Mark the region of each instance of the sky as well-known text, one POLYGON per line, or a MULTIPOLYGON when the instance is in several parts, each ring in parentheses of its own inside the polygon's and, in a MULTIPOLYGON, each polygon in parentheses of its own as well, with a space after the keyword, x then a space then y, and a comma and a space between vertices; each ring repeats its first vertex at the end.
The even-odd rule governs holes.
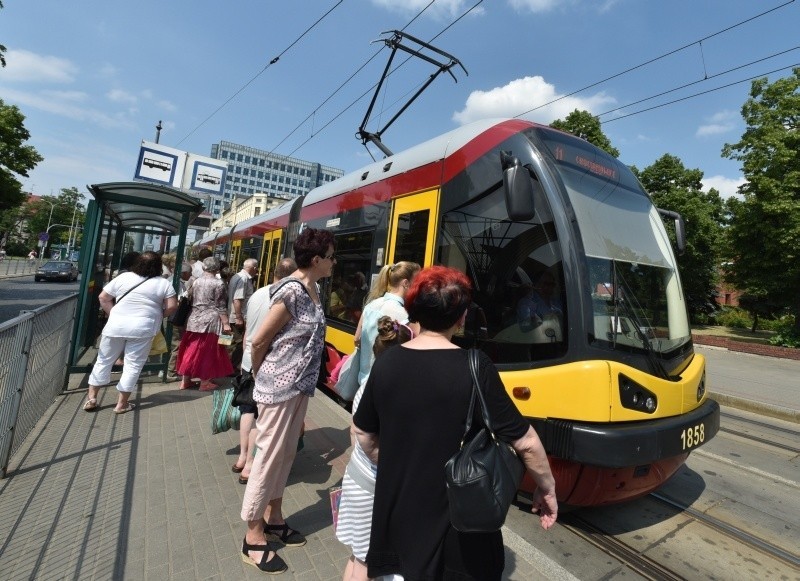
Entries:
MULTIPOLYGON (((132 179, 141 141, 156 141, 156 123, 161 122, 160 144, 207 156, 213 143, 225 140, 354 172, 382 155, 372 146, 369 152, 356 136, 390 55, 385 32, 400 29, 457 59, 462 64, 438 76, 383 134, 383 143, 395 153, 469 122, 488 117, 518 117, 546 124, 580 108, 599 116, 604 131, 625 163, 643 169, 666 153, 679 157, 686 167, 704 172, 704 186, 716 188, 728 198, 743 181, 739 162, 720 157, 723 144, 738 142, 745 128, 740 112, 755 77, 787 77, 800 62, 800 1, 704 0, 434 0, 241 0, 213 1, 4 0, 0 16, 0 43, 6 46, 7 67, 0 69, 0 99, 22 111, 32 144, 45 159, 26 177, 19 177, 25 191, 55 196, 64 188, 132 179)), ((398 51, 366 128, 380 130, 438 69, 431 63, 398 51)), ((450 58, 426 51, 426 55, 446 63, 450 58)), ((415 50, 421 47, 407 38, 402 44, 415 50)))

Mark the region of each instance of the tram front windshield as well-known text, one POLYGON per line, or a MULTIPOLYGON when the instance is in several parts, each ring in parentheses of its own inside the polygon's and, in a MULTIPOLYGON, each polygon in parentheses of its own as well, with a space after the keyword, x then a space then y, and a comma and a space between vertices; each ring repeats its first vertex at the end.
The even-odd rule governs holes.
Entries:
POLYGON ((591 297, 595 340, 606 346, 666 354, 691 340, 686 307, 669 240, 658 212, 629 169, 617 160, 580 140, 552 131, 540 131, 539 136, 551 153, 575 213, 588 264, 589 278, 588 292, 591 297))
MULTIPOLYGON (((464 330, 453 339, 462 346, 479 345, 497 364, 533 365, 566 356, 570 331, 585 332, 594 346, 660 357, 690 341, 687 313, 668 238, 655 207, 627 167, 584 142, 556 131, 535 128, 528 137, 553 163, 577 216, 577 232, 584 245, 588 286, 581 289, 565 287, 564 241, 559 239, 551 200, 561 199, 560 195, 547 196, 541 188, 535 188, 535 217, 525 222, 508 219, 502 184, 482 177, 480 167, 463 182, 474 188, 457 207, 444 209, 437 261, 468 273, 474 284, 474 301, 469 310, 464 330), (583 320, 570 320, 569 305, 581 303, 591 308, 590 328, 584 330, 583 320), (568 300, 573 293, 581 293, 577 301, 568 300)), ((524 152, 526 146, 514 143, 515 154, 524 152)))

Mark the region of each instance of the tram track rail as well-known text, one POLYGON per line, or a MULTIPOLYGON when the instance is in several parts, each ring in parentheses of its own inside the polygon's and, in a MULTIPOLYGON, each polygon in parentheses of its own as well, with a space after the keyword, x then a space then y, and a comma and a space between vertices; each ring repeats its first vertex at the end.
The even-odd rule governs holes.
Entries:
MULTIPOLYGON (((800 431, 771 424, 757 420, 723 412, 720 417, 758 427, 791 437, 796 441, 800 441, 800 431)), ((721 425, 719 431, 727 434, 734 435, 752 441, 761 443, 796 454, 800 455, 800 447, 790 445, 781 443, 775 441, 721 425)))
POLYGON ((581 516, 577 511, 566 514, 560 514, 558 521, 559 525, 581 539, 589 543, 608 555, 616 559, 622 565, 645 578, 654 581, 662 581, 685 580, 684 576, 676 572, 648 557, 639 550, 616 538, 581 516))
POLYGON ((784 549, 757 537, 740 528, 736 527, 676 500, 654 491, 647 497, 689 516, 697 522, 731 538, 737 542, 745 545, 789 566, 800 569, 800 557, 784 549))

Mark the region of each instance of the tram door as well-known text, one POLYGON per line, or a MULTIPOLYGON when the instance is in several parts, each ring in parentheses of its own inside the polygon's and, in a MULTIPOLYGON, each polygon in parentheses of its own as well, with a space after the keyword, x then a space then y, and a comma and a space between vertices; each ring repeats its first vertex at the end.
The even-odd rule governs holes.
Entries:
POLYGON ((281 257, 280 252, 283 230, 277 230, 265 234, 259 265, 258 286, 259 288, 267 284, 271 284, 277 264, 281 257))
POLYGON ((231 252, 229 267, 232 273, 240 271, 239 263, 241 255, 242 245, 242 241, 240 240, 232 241, 231 252))
POLYGON ((424 267, 429 266, 433 263, 435 236, 438 211, 439 189, 411 195, 396 199, 393 203, 391 224, 386 264, 392 264, 403 260, 415 262, 424 267))

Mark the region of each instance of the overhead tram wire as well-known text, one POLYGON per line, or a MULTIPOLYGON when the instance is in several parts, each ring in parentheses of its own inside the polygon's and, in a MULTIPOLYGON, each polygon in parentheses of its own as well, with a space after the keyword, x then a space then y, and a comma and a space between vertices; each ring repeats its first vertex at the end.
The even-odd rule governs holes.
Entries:
POLYGON ((278 62, 280 58, 294 46, 324 19, 343 3, 345 0, 338 0, 336 4, 333 6, 319 18, 266 65, 254 76, 241 87, 199 124, 176 144, 176 146, 181 144, 212 118, 251 84, 269 68, 278 62))
MULTIPOLYGON (((290 157, 340 117, 373 90, 378 85, 375 83, 325 124, 314 134, 310 136, 293 150, 288 156, 290 157)), ((462 19, 473 10, 479 6, 485 0, 479 0, 447 26, 426 42, 430 43, 437 38, 462 19)), ((412 58, 409 57, 386 75, 388 77, 412 58)))
MULTIPOLYGON (((296 132, 311 118, 332 98, 372 61, 387 47, 382 46, 369 58, 361 65, 321 103, 305 118, 288 134, 276 145, 268 152, 271 154, 296 132)), ((423 8, 400 30, 404 31, 417 19, 434 4, 438 0, 432 0, 423 8)), ((312 136, 315 134, 312 130, 312 136)))
POLYGON ((800 62, 787 66, 771 70, 764 73, 733 82, 717 87, 663 103, 611 119, 603 122, 606 124, 663 107, 671 105, 694 98, 737 85, 755 80, 766 76, 772 74, 800 66, 800 62))
POLYGON ((721 30, 689 43, 646 61, 598 81, 592 83, 581 88, 530 109, 514 116, 515 119, 537 110, 584 91, 602 84, 606 82, 653 63, 691 47, 704 41, 713 38, 759 18, 773 12, 783 8, 795 2, 795 0, 789 0, 784 3, 727 27, 721 30))
POLYGON ((598 118, 642 103, 680 90, 715 78, 753 65, 788 53, 800 49, 800 45, 767 56, 726 70, 712 75, 707 75, 702 79, 696 80, 656 94, 615 108, 595 115, 598 118))

